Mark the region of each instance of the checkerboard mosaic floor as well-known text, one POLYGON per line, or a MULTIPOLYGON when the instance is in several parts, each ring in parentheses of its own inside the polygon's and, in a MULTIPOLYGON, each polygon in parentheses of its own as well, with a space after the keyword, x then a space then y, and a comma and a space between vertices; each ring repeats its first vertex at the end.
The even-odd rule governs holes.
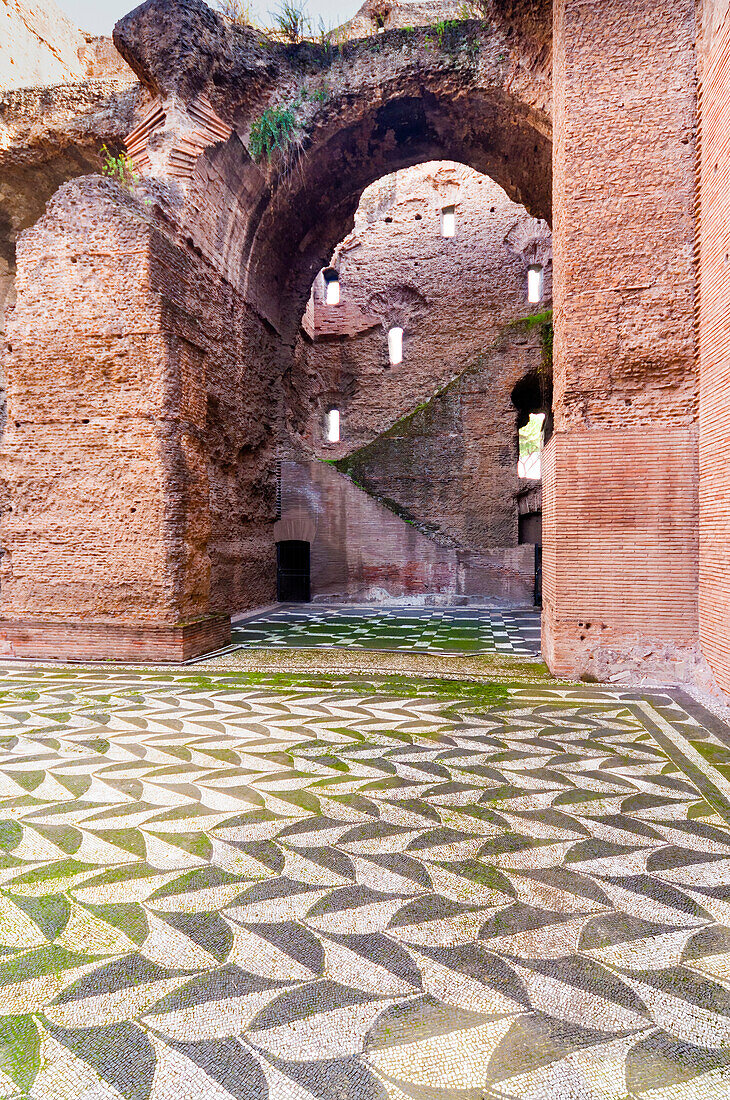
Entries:
POLYGON ((395 608, 391 609, 329 608, 307 605, 283 607, 233 627, 233 643, 241 647, 310 648, 344 647, 454 654, 494 653, 526 658, 540 654, 540 612, 515 609, 498 610, 467 608, 429 609, 395 608))
POLYGON ((727 823, 730 733, 706 726, 671 700, 584 687, 498 688, 491 706, 445 705, 426 694, 395 699, 368 690, 272 691, 244 687, 242 678, 16 669, 2 674, 0 708, 0 1096, 49 1100, 538 1100, 713 1100, 730 1096, 730 829, 727 823))

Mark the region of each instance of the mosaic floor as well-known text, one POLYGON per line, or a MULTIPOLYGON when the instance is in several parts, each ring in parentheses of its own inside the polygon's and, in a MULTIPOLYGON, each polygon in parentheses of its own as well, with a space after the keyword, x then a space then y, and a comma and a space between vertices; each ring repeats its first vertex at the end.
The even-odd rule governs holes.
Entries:
POLYGON ((430 609, 396 608, 392 609, 334 608, 298 605, 282 608, 234 627, 232 643, 244 647, 286 647, 307 648, 338 647, 442 653, 497 653, 522 657, 538 656, 540 652, 540 615, 538 611, 511 609, 500 610, 467 608, 430 609))
POLYGON ((719 726, 708 729, 670 700, 588 688, 499 688, 490 707, 356 691, 253 690, 237 678, 71 671, 34 673, 26 668, 1 674, 0 711, 0 1096, 48 1100, 513 1100, 713 1100, 730 1096, 730 830, 723 815, 729 804, 730 734, 719 726))

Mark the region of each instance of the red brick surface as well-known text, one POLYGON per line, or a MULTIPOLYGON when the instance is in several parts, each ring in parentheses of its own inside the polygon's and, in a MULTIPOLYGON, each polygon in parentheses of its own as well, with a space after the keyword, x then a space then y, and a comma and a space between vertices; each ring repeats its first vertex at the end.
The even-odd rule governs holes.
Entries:
POLYGON ((730 692, 730 6, 726 0, 707 0, 704 6, 703 34, 699 53, 701 81, 700 114, 701 141, 699 227, 700 474, 700 638, 703 651, 721 687, 730 692))
POLYGON ((190 623, 167 626, 148 624, 61 622, 52 620, 16 621, 0 620, 0 656, 82 660, 181 661, 223 647, 231 642, 230 616, 218 615, 190 623))
POLYGON ((584 673, 602 651, 612 651, 618 665, 648 643, 692 647, 697 639, 697 522, 696 375, 694 359, 694 282, 695 102, 694 5, 692 0, 612 0, 611 5, 574 0, 556 0, 554 15, 554 164, 555 434, 544 467, 544 646, 554 672, 584 673))
POLYGON ((185 242, 179 243, 154 212, 110 182, 94 176, 70 183, 56 195, 44 219, 24 235, 19 247, 18 303, 9 323, 9 349, 5 361, 9 415, 0 460, 4 485, 3 555, 0 567, 3 617, 16 621, 118 622, 122 631, 132 624, 174 626, 214 612, 269 602, 274 593, 275 559, 271 528, 275 507, 271 422, 277 408, 267 391, 278 362, 269 331, 228 284, 185 242))
POLYGON ((693 432, 661 425, 655 428, 597 429, 556 434, 550 442, 543 456, 544 652, 553 672, 568 675, 590 672, 596 651, 606 647, 631 653, 647 642, 692 647, 697 638, 697 487, 695 467, 696 440, 693 432))

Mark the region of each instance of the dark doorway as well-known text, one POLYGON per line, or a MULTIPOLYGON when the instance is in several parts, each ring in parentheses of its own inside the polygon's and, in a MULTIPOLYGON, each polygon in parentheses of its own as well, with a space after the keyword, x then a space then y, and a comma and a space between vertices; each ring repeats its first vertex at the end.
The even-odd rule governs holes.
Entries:
POLYGON ((311 598, 310 581, 310 543, 306 541, 290 540, 277 542, 277 599, 281 602, 309 602, 311 598))
POLYGON ((535 578, 534 601, 536 606, 542 607, 542 546, 535 543, 535 578))

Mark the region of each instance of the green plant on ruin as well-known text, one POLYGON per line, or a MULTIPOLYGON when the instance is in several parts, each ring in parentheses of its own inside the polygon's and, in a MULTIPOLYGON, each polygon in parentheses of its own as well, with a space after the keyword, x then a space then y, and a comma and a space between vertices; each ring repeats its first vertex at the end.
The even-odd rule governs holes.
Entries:
POLYGON ((306 11, 306 5, 295 0, 283 0, 279 8, 275 11, 269 13, 273 22, 273 28, 275 35, 285 42, 292 44, 296 44, 312 37, 312 25, 311 20, 306 11))
POLYGON ((321 15, 318 21, 317 32, 314 40, 320 46, 325 60, 330 62, 339 52, 342 44, 341 40, 342 28, 333 28, 332 24, 326 25, 321 15))
POLYGON ((329 99, 332 93, 329 85, 323 84, 322 88, 315 89, 312 93, 311 97, 315 102, 324 103, 329 99))
POLYGON ((510 334, 516 331, 527 332, 540 329, 541 357, 537 372, 542 402, 544 409, 551 409, 552 397, 553 312, 549 309, 510 321, 502 327, 494 341, 479 350, 471 361, 456 375, 444 384, 436 388, 431 396, 397 419, 373 440, 339 459, 324 460, 349 478, 358 487, 377 499, 392 512, 426 534, 432 535, 410 516, 399 503, 379 493, 374 494, 368 486, 359 482, 354 475, 360 460, 379 446, 382 440, 408 434, 418 430, 417 418, 431 408, 434 401, 454 392, 465 376, 480 371, 486 363, 488 353, 500 347, 510 334))
POLYGON ((553 345, 554 337, 553 310, 549 309, 541 312, 529 315, 512 322, 512 326, 526 332, 530 332, 537 328, 541 329, 541 347, 542 351, 541 362, 537 372, 548 378, 552 378, 553 366, 553 345))
POLYGON ((332 88, 324 81, 321 86, 310 92, 305 87, 301 87, 297 97, 287 105, 278 107, 274 106, 266 108, 252 123, 249 134, 249 151, 255 162, 271 161, 277 150, 287 154, 290 159, 293 150, 301 150, 301 140, 299 133, 301 126, 297 119, 297 113, 304 103, 310 100, 319 104, 327 102, 332 94, 332 88))
POLYGON ((461 26, 461 21, 457 19, 444 20, 442 19, 433 24, 432 30, 435 34, 435 39, 430 33, 426 35, 424 42, 425 48, 430 49, 436 42, 441 50, 453 46, 454 32, 461 26))
POLYGON ((216 0, 217 6, 221 13, 234 23, 241 26, 247 26, 252 27, 257 25, 253 12, 252 6, 249 0, 216 0))
POLYGON ((115 153, 105 144, 100 148, 101 174, 106 177, 110 178, 129 191, 139 183, 140 177, 133 167, 133 163, 125 151, 115 153))
POLYGON ((258 162, 265 160, 270 161, 276 150, 287 151, 296 140, 297 123, 295 110, 298 102, 285 107, 268 107, 252 123, 249 136, 249 150, 253 159, 258 162))

